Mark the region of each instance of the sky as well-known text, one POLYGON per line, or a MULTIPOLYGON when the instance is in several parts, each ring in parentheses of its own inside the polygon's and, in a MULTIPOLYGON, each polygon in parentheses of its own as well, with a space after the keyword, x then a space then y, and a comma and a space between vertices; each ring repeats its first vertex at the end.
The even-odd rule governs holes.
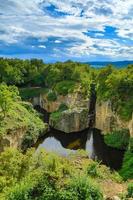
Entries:
POLYGON ((37 58, 42 59, 46 62, 64 61, 69 59, 72 60, 84 62, 91 61, 102 61, 131 60, 133 59, 133 0, 0 0, 0 57, 27 58, 37 58))

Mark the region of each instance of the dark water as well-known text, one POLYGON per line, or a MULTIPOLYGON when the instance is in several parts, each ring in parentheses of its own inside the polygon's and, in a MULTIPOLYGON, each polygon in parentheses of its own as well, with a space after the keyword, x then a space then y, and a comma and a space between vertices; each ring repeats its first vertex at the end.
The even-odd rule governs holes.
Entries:
POLYGON ((49 151, 55 152, 61 155, 65 156, 69 156, 69 154, 75 153, 78 149, 82 149, 89 153, 87 154, 90 158, 99 160, 104 164, 108 166, 113 169, 120 169, 122 163, 124 152, 124 151, 119 150, 112 148, 108 146, 104 143, 103 136, 101 135, 99 130, 95 129, 88 129, 82 132, 67 134, 59 131, 53 130, 51 130, 45 137, 41 139, 37 142, 36 147, 37 149, 42 148, 44 148, 49 151))

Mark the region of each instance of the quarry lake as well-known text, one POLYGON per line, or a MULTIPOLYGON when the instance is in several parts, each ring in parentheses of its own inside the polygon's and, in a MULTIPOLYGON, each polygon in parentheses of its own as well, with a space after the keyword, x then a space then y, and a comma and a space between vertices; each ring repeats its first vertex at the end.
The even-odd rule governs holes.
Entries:
POLYGON ((52 129, 50 129, 52 130, 48 133, 43 138, 39 139, 35 145, 37 149, 43 148, 47 150, 48 151, 57 153, 62 156, 67 156, 67 157, 72 154, 75 154, 79 149, 83 149, 84 150, 88 153, 88 157, 94 159, 92 160, 97 160, 102 162, 104 164, 112 169, 118 170, 121 166, 123 161, 124 151, 113 148, 108 146, 104 143, 104 139, 103 136, 99 130, 95 129, 87 129, 81 132, 75 133, 69 133, 69 134, 52 129))

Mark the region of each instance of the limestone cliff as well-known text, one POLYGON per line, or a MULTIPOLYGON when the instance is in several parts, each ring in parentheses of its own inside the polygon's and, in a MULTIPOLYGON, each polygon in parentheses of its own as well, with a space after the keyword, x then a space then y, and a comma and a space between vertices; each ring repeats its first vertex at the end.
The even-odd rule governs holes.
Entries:
POLYGON ((96 113, 95 128, 102 130, 104 134, 110 132, 114 130, 127 129, 129 129, 130 134, 133 138, 133 115, 132 118, 130 121, 125 121, 121 119, 120 118, 112 109, 110 100, 105 102, 102 102, 98 103, 97 101, 96 106, 96 113))
POLYGON ((24 128, 20 128, 13 130, 11 130, 8 132, 9 133, 3 136, 1 136, 0 141, 0 152, 4 150, 4 148, 8 147, 12 147, 20 149, 25 135, 27 131, 26 127, 22 127, 24 128))
POLYGON ((49 123, 51 127, 64 132, 68 133, 72 132, 76 132, 81 131, 87 128, 88 128, 89 124, 88 120, 88 116, 90 104, 90 100, 87 98, 85 98, 80 90, 80 88, 79 88, 74 91, 74 92, 69 94, 65 96, 58 95, 56 100, 54 101, 49 101, 46 94, 41 95, 32 99, 32 103, 34 106, 38 105, 45 110, 50 113, 57 112, 61 104, 65 104, 69 109, 65 111, 59 113, 60 115, 60 117, 58 117, 58 120, 51 117, 50 116, 50 121, 49 123))
POLYGON ((58 117, 54 118, 55 117, 50 117, 50 126, 58 130, 62 131, 66 133, 76 132, 81 131, 87 128, 88 128, 88 109, 84 108, 74 108, 72 109, 71 109, 61 112, 58 117))
POLYGON ((66 104, 67 106, 72 108, 75 107, 84 107, 88 108, 89 104, 88 102, 89 100, 84 98, 82 95, 81 91, 80 93, 80 88, 77 89, 79 90, 74 91, 74 92, 67 95, 66 96, 58 95, 56 100, 54 101, 49 101, 47 98, 47 94, 41 94, 37 97, 35 97, 32 99, 31 100, 31 104, 32 102, 33 106, 39 105, 40 107, 44 109, 48 112, 51 113, 56 111, 62 103, 66 104))

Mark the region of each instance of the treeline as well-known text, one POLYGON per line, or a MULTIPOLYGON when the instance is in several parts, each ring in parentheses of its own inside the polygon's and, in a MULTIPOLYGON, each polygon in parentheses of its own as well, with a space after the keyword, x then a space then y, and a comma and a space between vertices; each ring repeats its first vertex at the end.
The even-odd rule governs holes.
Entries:
POLYGON ((97 69, 92 67, 87 64, 69 61, 63 63, 59 62, 52 64, 45 64, 42 60, 34 59, 29 60, 11 59, 0 58, 0 82, 4 82, 9 85, 15 85, 19 87, 32 87, 37 86, 47 88, 50 92, 49 96, 52 97, 51 100, 56 100, 56 95, 66 95, 74 90, 75 87, 80 85, 82 92, 85 96, 90 94, 90 87, 93 83, 97 91, 97 100, 102 101, 110 100, 112 104, 112 107, 123 119, 128 120, 131 118, 133 110, 130 108, 133 108, 133 65, 128 65, 127 67, 119 69, 116 68, 111 65, 101 68, 97 69))
POLYGON ((113 110, 117 112, 124 120, 128 120, 131 119, 133 111, 133 65, 128 65, 128 66, 124 68, 118 69, 110 65, 110 66, 105 67, 98 70, 97 76, 95 80, 96 81, 97 89, 97 97, 100 102, 100 100, 103 101, 109 100, 111 101, 113 110))
POLYGON ((54 64, 45 64, 42 60, 36 59, 26 60, 14 59, 0 58, 0 82, 4 82, 8 84, 20 86, 24 86, 28 85, 33 86, 38 86, 43 85, 44 87, 44 83, 47 87, 51 87, 55 84, 60 81, 67 80, 80 81, 80 78, 81 72, 89 72, 89 69, 87 64, 83 64, 75 62, 69 61, 62 63, 58 62, 54 64))

